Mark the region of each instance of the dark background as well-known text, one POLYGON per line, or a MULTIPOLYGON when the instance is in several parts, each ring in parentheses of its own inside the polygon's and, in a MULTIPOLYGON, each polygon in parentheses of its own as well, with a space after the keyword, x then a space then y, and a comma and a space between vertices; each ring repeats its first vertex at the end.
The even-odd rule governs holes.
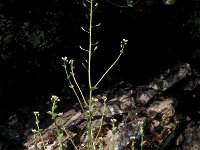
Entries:
MULTIPOLYGON (((23 105, 29 106, 38 102, 49 101, 49 97, 52 93, 63 97, 67 92, 62 90, 68 87, 68 85, 62 65, 61 57, 66 56, 75 60, 76 71, 76 75, 78 79, 83 85, 87 83, 87 73, 80 65, 87 57, 86 53, 79 49, 80 44, 87 49, 88 35, 81 30, 82 27, 88 28, 88 22, 86 18, 87 11, 83 6, 81 0, 31 0, 27 1, 19 0, 5 0, 0 2, 0 95, 1 109, 9 111, 23 105)), ((116 82, 124 80, 136 85, 145 84, 161 71, 180 62, 187 62, 190 55, 197 49, 199 49, 200 23, 199 0, 177 0, 173 5, 167 5, 161 0, 141 0, 132 7, 128 7, 125 0, 123 2, 118 0, 112 1, 102 0, 94 14, 94 23, 101 23, 101 26, 94 29, 93 36, 94 42, 99 41, 99 46, 93 57, 92 71, 93 75, 92 79, 95 82, 114 60, 118 56, 120 48, 120 41, 124 38, 129 40, 127 47, 122 57, 100 86, 102 86, 107 83, 109 78, 116 82)))

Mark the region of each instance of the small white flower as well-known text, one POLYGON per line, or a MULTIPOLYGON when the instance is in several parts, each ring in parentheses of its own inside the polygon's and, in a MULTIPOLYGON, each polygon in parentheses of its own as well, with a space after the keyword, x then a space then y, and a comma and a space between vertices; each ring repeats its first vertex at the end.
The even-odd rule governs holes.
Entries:
POLYGON ((118 121, 115 119, 111 119, 111 123, 112 122, 114 123, 118 121))
POLYGON ((58 96, 53 95, 52 94, 51 101, 60 101, 60 100, 58 96))
POLYGON ((68 58, 66 57, 61 57, 61 58, 64 62, 68 62, 68 58))
POLYGON ((30 130, 34 133, 37 132, 36 129, 34 129, 30 130))
POLYGON ((98 99, 96 98, 92 98, 93 103, 94 102, 98 102, 98 99))
POLYGON ((122 41, 124 45, 127 45, 128 41, 127 39, 123 39, 122 41))
POLYGON ((69 64, 73 64, 74 62, 74 60, 72 58, 70 61, 69 59, 69 64))
POLYGON ((131 136, 130 139, 131 140, 135 140, 135 136, 131 136))
POLYGON ((107 99, 107 97, 106 96, 102 96, 102 98, 104 101, 104 103, 107 99))
POLYGON ((39 115, 39 113, 40 112, 36 111, 35 110, 34 115, 39 115))
POLYGON ((62 112, 58 114, 58 116, 62 116, 64 114, 62 112))

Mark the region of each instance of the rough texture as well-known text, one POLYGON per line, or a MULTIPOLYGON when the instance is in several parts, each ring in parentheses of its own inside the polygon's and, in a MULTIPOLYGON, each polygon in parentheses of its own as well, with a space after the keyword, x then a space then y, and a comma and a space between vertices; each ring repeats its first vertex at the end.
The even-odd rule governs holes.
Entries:
MULTIPOLYGON (((195 132, 198 130, 198 126, 194 127, 186 126, 191 120, 190 117, 182 114, 178 111, 176 111, 182 100, 174 97, 169 93, 167 91, 177 84, 183 82, 187 85, 191 81, 186 79, 192 77, 191 69, 189 64, 180 64, 169 69, 164 73, 160 75, 161 77, 156 78, 148 85, 135 87, 125 82, 121 82, 117 85, 95 96, 98 100, 95 105, 95 108, 93 120, 94 133, 97 134, 103 107, 103 101, 101 97, 104 96, 108 97, 102 129, 99 136, 103 137, 104 149, 109 149, 113 143, 115 150, 130 149, 131 141, 131 137, 135 137, 135 149, 139 149, 141 136, 139 135, 140 129, 138 124, 142 122, 144 123, 144 139, 146 142, 144 146, 145 149, 154 149, 163 150, 167 148, 179 146, 183 148, 187 146, 177 142, 180 141, 180 132, 183 131, 184 136, 188 141, 192 135, 187 132, 195 132), (112 135, 111 121, 114 117, 117 121, 116 124, 117 130, 116 134, 112 135), (164 80, 168 84, 161 84, 164 80), (146 103, 141 103, 141 97, 142 97, 142 102, 146 103), (155 92, 148 92, 152 90, 155 92), (142 95, 147 95, 149 96, 140 96, 142 95), (154 88, 150 87, 153 85, 154 88)), ((84 149, 86 134, 87 115, 75 107, 69 111, 64 113, 57 121, 58 125, 64 126, 73 138, 74 139, 81 139, 76 141, 79 149, 84 149)), ((43 137, 48 146, 52 149, 56 149, 57 144, 56 140, 49 142, 49 134, 53 132, 55 135, 55 128, 53 124, 44 130, 43 137)), ((34 149, 33 140, 31 134, 24 144, 26 148, 34 149)), ((67 139, 67 135, 63 133, 64 134, 63 141, 63 145, 66 149, 70 149, 70 143, 67 139)))

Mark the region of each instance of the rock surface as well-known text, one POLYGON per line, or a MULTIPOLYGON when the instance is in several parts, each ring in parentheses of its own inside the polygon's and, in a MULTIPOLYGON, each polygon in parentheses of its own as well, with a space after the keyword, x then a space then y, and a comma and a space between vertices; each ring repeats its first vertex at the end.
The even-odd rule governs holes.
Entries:
MULTIPOLYGON (((109 149, 113 144, 115 150, 127 149, 131 149, 132 138, 134 137, 135 141, 135 149, 140 149, 141 136, 140 133, 140 128, 139 124, 143 122, 144 132, 144 141, 145 139, 144 149, 152 150, 179 149, 181 148, 186 150, 198 148, 199 144, 198 140, 199 138, 198 133, 194 138, 194 133, 197 133, 199 129, 199 121, 195 122, 194 121, 191 115, 183 113, 182 103, 186 102, 181 98, 185 96, 185 90, 191 88, 191 82, 195 82, 193 89, 198 88, 199 84, 192 68, 189 63, 179 64, 169 69, 156 78, 147 85, 134 87, 130 84, 123 81, 109 89, 108 89, 94 96, 99 100, 95 104, 95 108, 93 120, 94 133, 97 134, 104 104, 102 97, 105 96, 108 98, 106 102, 105 114, 102 129, 99 135, 103 138, 102 140, 104 149, 109 149), (116 132, 113 136, 111 125, 111 119, 116 119, 116 132), (171 91, 176 86, 178 93, 174 94, 171 91)), ((84 149, 86 134, 87 114, 81 112, 77 105, 74 105, 72 109, 64 113, 61 117, 57 118, 57 123, 60 127, 64 127, 74 140, 79 149, 84 149)), ((49 149, 56 149, 58 145, 56 138, 51 139, 52 133, 54 137, 56 137, 56 133, 54 124, 52 124, 43 131, 43 138, 49 149)), ((28 149, 34 149, 33 135, 29 135, 27 139, 24 140, 24 146, 28 149)), ((70 149, 72 148, 67 136, 63 130, 63 145, 64 149, 70 149)), ((192 90, 192 94, 198 94, 193 90, 192 90)))

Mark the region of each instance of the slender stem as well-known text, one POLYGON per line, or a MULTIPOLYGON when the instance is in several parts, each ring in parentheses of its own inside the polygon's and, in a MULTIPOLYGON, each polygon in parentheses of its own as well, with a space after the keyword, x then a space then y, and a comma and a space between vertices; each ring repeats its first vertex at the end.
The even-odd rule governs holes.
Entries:
POLYGON ((88 78, 89 94, 89 118, 88 123, 89 127, 88 132, 88 146, 91 147, 92 147, 93 143, 92 127, 92 114, 90 106, 91 108, 92 106, 92 92, 93 88, 92 90, 91 75, 91 62, 92 46, 92 27, 93 11, 93 0, 90 0, 90 15, 89 30, 89 45, 88 60, 88 78))
POLYGON ((97 87, 98 85, 102 80, 108 72, 109 72, 119 59, 121 57, 122 53, 121 52, 117 58, 113 63, 106 71, 101 77, 95 85, 94 87, 97 87))
POLYGON ((95 139, 95 143, 96 143, 98 138, 101 131, 102 126, 103 124, 103 120, 105 113, 106 107, 106 103, 104 101, 104 104, 102 114, 100 122, 101 120, 100 125, 100 126, 97 134, 95 139))
POLYGON ((56 120, 54 120, 55 128, 56 126, 57 137, 59 144, 59 150, 63 150, 62 143, 62 136, 59 130, 58 125, 57 126, 56 120))
POLYGON ((75 150, 79 150, 78 149, 75 144, 73 140, 65 128, 63 124, 62 127, 62 129, 66 134, 68 137, 68 138, 74 147, 75 150))
POLYGON ((34 140, 34 145, 36 149, 37 150, 39 149, 37 145, 38 141, 37 143, 37 137, 35 133, 34 134, 33 136, 34 140))
POLYGON ((70 76, 68 72, 66 67, 63 68, 65 68, 65 72, 67 76, 67 78, 69 82, 70 86, 72 89, 76 97, 77 98, 83 112, 84 112, 84 109, 81 102, 79 97, 75 89, 74 88, 74 87, 70 79, 70 76))
MULTIPOLYGON (((39 132, 40 137, 42 141, 43 148, 45 149, 46 147, 43 139, 42 134, 43 133, 39 132)), ((38 128, 39 130, 39 126, 37 124, 38 128)))
MULTIPOLYGON (((91 93, 91 86, 92 88, 91 83, 91 60, 92 46, 92 21, 93 17, 92 19, 93 15, 93 0, 91 0, 90 3, 90 16, 89 31, 89 46, 88 61, 88 80, 89 90, 90 92, 91 93)), ((92 95, 90 94, 90 96, 92 95)))
POLYGON ((35 122, 37 127, 37 131, 39 135, 42 142, 43 149, 44 149, 46 148, 43 138, 41 131, 42 133, 42 129, 40 129, 38 116, 40 115, 37 113, 33 113, 35 114, 36 122, 35 122))
POLYGON ((71 64, 71 73, 74 81, 81 95, 82 99, 83 99, 86 106, 87 106, 87 103, 85 99, 85 96, 84 96, 82 91, 79 85, 76 80, 73 69, 73 64, 71 64))

